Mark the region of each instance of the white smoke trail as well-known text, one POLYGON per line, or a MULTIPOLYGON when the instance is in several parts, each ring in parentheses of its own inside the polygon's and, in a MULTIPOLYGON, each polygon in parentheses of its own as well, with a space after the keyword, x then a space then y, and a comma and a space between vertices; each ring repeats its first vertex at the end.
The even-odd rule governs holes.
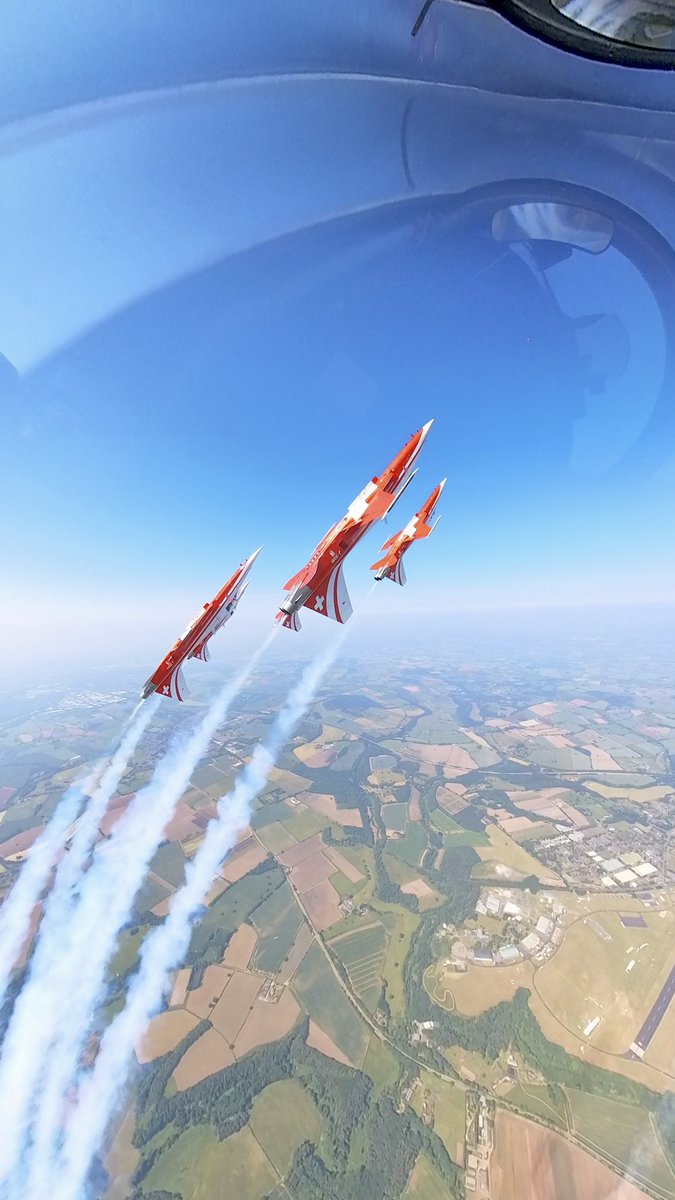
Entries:
MULTIPOLYGON (((211 823, 199 851, 188 868, 185 884, 172 898, 166 922, 147 936, 142 948, 140 968, 129 989, 126 1005, 104 1034, 93 1071, 82 1078, 78 1101, 66 1122, 62 1151, 43 1164, 40 1181, 42 1188, 48 1180, 50 1200, 72 1200, 81 1195, 91 1165, 126 1081, 133 1050, 152 1016, 160 1006, 169 985, 171 971, 183 960, 190 940, 191 923, 219 867, 236 840, 237 834, 250 820, 252 802, 267 783, 270 768, 292 732, 309 707, 324 676, 334 660, 346 635, 344 629, 328 649, 305 669, 298 684, 291 690, 264 744, 258 746, 231 793, 220 799, 218 819, 211 823)), ((45 1192, 31 1187, 22 1200, 44 1200, 45 1192)))
POLYGON ((108 765, 99 779, 100 763, 85 779, 68 789, 49 822, 33 846, 27 861, 0 911, 0 1005, 6 994, 12 970, 27 936, 32 913, 46 885, 55 862, 63 847, 67 831, 76 819, 84 801, 88 804, 73 841, 70 854, 61 864, 54 886, 68 882, 68 876, 80 872, 82 860, 94 839, 98 826, 136 748, 156 709, 157 702, 138 704, 127 721, 126 732, 108 765))
POLYGON ((234 698, 249 679, 251 671, 276 634, 275 629, 234 680, 223 688, 191 736, 172 748, 157 768, 149 784, 139 792, 86 873, 49 908, 48 936, 38 945, 29 980, 17 1000, 0 1059, 0 1197, 4 1187, 10 1186, 9 1195, 27 1196, 22 1156, 31 1144, 29 1163, 32 1176, 40 1175, 41 1164, 48 1161, 63 1115, 63 1097, 77 1069, 95 1007, 105 986, 106 970, 121 930, 131 916, 134 900, 176 804, 234 698))

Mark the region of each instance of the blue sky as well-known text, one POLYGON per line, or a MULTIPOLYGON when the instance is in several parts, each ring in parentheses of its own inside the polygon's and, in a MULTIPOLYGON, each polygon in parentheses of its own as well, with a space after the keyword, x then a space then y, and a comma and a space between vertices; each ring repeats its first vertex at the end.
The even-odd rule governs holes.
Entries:
MULTIPOLYGON (((484 215, 453 216, 451 203, 433 195, 410 200, 398 143, 401 94, 387 82, 371 92, 318 80, 285 90, 274 82, 95 108, 21 128, 0 146, 1 206, 14 235, 1 249, 0 350, 19 369, 19 387, 4 398, 0 468, 11 511, 5 535, 5 653, 18 658, 65 653, 73 637, 84 655, 108 642, 119 654, 148 642, 150 662, 248 553, 265 543, 246 602, 251 620, 272 619, 284 583, 370 477, 381 470, 417 426, 436 417, 416 479, 386 529, 373 532, 346 567, 349 590, 357 603, 381 542, 404 523, 442 476, 448 479, 435 538, 411 551, 404 592, 383 583, 371 605, 375 614, 661 599, 675 594, 672 558, 663 553, 663 528, 673 516, 673 452, 665 446, 660 472, 635 484, 605 477, 648 423, 663 373, 664 339, 658 309, 636 270, 613 248, 596 258, 578 252, 541 278, 519 250, 495 243, 484 215), (626 370, 598 396, 588 392, 570 318, 610 314, 624 324, 630 350, 626 370)), ((488 165, 495 148, 475 134, 473 156, 488 165)))

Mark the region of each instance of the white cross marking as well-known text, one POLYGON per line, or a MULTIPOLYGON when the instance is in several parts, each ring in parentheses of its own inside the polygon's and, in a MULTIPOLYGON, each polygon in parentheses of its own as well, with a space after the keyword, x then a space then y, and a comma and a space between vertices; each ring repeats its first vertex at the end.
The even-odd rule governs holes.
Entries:
POLYGON ((163 689, 163 695, 169 695, 170 693, 170 689, 168 685, 165 685, 163 689))
POLYGON ((318 595, 315 602, 315 610, 322 613, 325 605, 325 597, 318 595))

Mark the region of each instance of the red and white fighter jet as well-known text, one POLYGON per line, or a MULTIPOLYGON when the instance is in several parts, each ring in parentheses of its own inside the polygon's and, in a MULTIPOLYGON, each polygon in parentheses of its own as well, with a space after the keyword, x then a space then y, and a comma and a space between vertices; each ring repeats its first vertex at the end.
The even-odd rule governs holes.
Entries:
POLYGON ((373 523, 385 517, 410 482, 415 472, 413 467, 433 422, 429 421, 413 435, 381 475, 372 479, 351 504, 345 516, 329 530, 314 552, 307 565, 286 583, 287 596, 281 606, 276 619, 287 628, 300 630, 298 611, 302 606, 342 623, 348 620, 353 610, 345 584, 342 567, 345 558, 361 539, 373 523))
POLYGON ((181 669, 185 661, 190 658, 198 658, 205 662, 209 660, 208 642, 213 636, 232 616, 248 584, 247 577, 252 566, 261 551, 261 546, 246 560, 239 567, 210 603, 204 605, 146 683, 141 693, 143 700, 154 692, 181 701, 188 695, 181 669))
POLYGON ((407 582, 402 558, 414 541, 429 536, 440 519, 440 515, 430 524, 435 509, 447 480, 445 478, 434 490, 422 506, 405 527, 386 541, 381 549, 389 552, 370 567, 375 571, 375 580, 387 578, 402 586, 407 582))

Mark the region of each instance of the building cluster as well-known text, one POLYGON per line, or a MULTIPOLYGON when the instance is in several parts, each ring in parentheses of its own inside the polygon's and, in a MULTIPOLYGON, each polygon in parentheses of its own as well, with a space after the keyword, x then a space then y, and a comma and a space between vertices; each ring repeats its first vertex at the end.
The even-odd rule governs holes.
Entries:
POLYGON ((644 880, 658 874, 658 868, 650 862, 646 861, 642 855, 636 851, 628 851, 612 858, 605 858, 596 850, 592 849, 585 852, 594 863, 601 874, 600 881, 604 887, 628 886, 634 889, 644 880))
POLYGON ((484 1095, 471 1092, 467 1094, 466 1109, 465 1149, 466 1153, 465 1182, 466 1195, 470 1194, 477 1199, 490 1197, 490 1177, 489 1164, 494 1141, 495 1102, 484 1095))
POLYGON ((462 971, 472 964, 489 967, 510 965, 528 959, 543 963, 563 941, 562 919, 566 910, 559 901, 546 896, 527 902, 521 897, 516 902, 513 892, 505 890, 498 892, 483 890, 476 905, 476 915, 479 921, 482 916, 504 921, 505 934, 501 935, 490 934, 482 926, 464 931, 462 939, 455 940, 451 948, 451 955, 444 965, 462 971), (518 935, 509 940, 508 934, 517 931, 518 935))
POLYGON ((594 889, 618 887, 624 889, 640 887, 648 878, 650 884, 661 882, 661 869, 654 863, 663 861, 667 835, 662 829, 651 826, 647 828, 636 821, 629 825, 596 826, 585 831, 559 832, 554 836, 538 841, 533 850, 543 863, 570 884, 594 889))
POLYGON ((431 1047, 432 1043, 428 1033, 435 1027, 435 1022, 432 1020, 419 1021, 413 1020, 413 1030, 411 1036, 411 1044, 416 1045, 422 1044, 431 1047))

